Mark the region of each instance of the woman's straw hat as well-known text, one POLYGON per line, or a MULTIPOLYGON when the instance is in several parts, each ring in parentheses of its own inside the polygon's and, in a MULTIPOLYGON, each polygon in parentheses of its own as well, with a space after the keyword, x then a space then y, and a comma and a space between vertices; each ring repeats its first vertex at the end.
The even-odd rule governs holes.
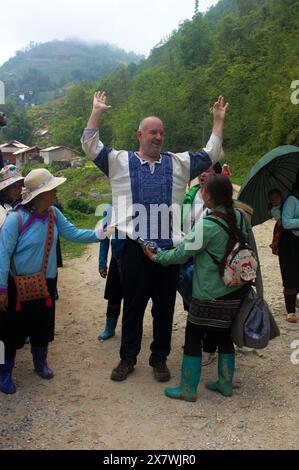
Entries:
POLYGON ((8 187, 16 182, 24 179, 17 170, 16 166, 14 165, 8 165, 3 167, 0 171, 0 191, 1 191, 7 187, 8 187))
POLYGON ((43 169, 34 169, 25 177, 24 182, 24 187, 22 191, 22 200, 21 204, 26 204, 34 199, 38 195, 45 192, 52 190, 66 181, 66 178, 62 177, 54 177, 47 169, 41 168, 43 169))

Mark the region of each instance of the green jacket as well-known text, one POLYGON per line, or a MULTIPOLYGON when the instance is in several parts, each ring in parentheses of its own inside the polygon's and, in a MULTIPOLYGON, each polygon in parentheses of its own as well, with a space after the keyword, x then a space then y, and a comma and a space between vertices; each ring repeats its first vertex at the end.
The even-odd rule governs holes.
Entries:
MULTIPOLYGON (((231 293, 239 289, 239 286, 227 287, 224 283, 219 273, 218 268, 207 252, 207 249, 219 262, 224 258, 228 239, 228 233, 215 223, 207 219, 203 218, 195 225, 193 229, 180 244, 176 248, 169 250, 164 250, 157 255, 156 261, 165 266, 173 264, 183 264, 191 257, 193 257, 194 265, 194 270, 192 288, 192 294, 194 298, 201 300, 211 300, 231 293)), ((241 213, 237 210, 235 210, 237 221, 239 229, 241 224, 241 213)), ((248 236, 245 223, 243 223, 243 234, 247 240, 248 236)), ((216 206, 215 211, 225 212, 224 206, 216 206)), ((222 224, 227 223, 221 219, 222 224)), ((210 215, 212 216, 212 210, 210 215)))
POLYGON ((181 225, 183 229, 184 222, 185 218, 190 211, 191 207, 196 195, 200 188, 199 184, 191 187, 187 193, 186 193, 184 198, 181 216, 181 225))

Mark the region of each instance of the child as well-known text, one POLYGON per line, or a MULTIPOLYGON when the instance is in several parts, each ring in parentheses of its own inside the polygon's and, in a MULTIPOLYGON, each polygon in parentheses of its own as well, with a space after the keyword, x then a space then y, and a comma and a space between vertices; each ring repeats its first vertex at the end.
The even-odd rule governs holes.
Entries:
MULTIPOLYGON (((117 323, 121 310, 121 303, 123 296, 122 281, 121 262, 122 254, 126 240, 117 238, 116 233, 114 238, 106 238, 100 242, 99 265, 99 272, 102 278, 106 278, 106 284, 104 298, 108 300, 106 316, 106 324, 104 329, 97 338, 100 340, 106 340, 114 336, 117 323), (111 244, 112 252, 109 270, 107 268, 107 261, 110 242, 111 244)), ((112 203, 110 202, 105 209, 104 216, 107 222, 105 228, 111 223, 112 203)))
POLYGON ((269 202, 269 209, 273 218, 277 221, 274 227, 273 234, 272 243, 271 241, 270 247, 272 250, 272 254, 278 255, 279 247, 279 240, 283 229, 281 219, 281 210, 283 198, 281 191, 277 189, 272 189, 268 194, 269 202))

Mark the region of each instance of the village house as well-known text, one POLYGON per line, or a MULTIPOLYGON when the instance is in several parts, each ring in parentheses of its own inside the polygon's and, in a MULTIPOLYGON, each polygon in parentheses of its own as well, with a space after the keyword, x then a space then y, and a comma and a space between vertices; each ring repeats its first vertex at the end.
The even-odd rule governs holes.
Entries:
POLYGON ((69 166, 83 166, 80 153, 72 149, 62 146, 50 147, 41 150, 39 146, 30 147, 16 140, 11 141, 0 145, 3 156, 3 161, 4 165, 13 164, 19 169, 26 163, 43 163, 51 165, 56 162, 69 162, 69 166))
POLYGON ((23 148, 17 151, 13 154, 16 158, 16 166, 19 170, 26 163, 43 163, 43 159, 40 155, 40 148, 36 146, 34 147, 29 147, 23 148))
POLYGON ((16 165, 16 157, 15 152, 22 149, 22 150, 30 148, 28 146, 16 140, 13 140, 8 142, 1 145, 0 144, 0 148, 2 152, 4 165, 12 164, 16 165))
POLYGON ((62 161, 66 161, 70 162, 75 159, 79 159, 77 158, 80 157, 80 153, 76 151, 63 146, 58 146, 56 147, 51 147, 44 149, 40 150, 40 154, 45 164, 50 164, 50 165, 55 162, 62 161))
POLYGON ((43 140, 44 141, 50 140, 49 139, 49 133, 48 129, 40 129, 40 130, 36 132, 36 136, 39 141, 43 140))

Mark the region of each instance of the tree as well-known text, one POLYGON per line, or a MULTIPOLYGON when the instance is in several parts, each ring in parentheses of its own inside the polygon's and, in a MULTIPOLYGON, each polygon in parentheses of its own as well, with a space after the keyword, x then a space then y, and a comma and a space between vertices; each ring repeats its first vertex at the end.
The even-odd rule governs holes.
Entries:
POLYGON ((7 125, 4 129, 3 133, 6 140, 17 140, 29 146, 33 144, 34 139, 33 132, 33 122, 28 116, 26 111, 14 111, 8 115, 7 120, 7 125))

